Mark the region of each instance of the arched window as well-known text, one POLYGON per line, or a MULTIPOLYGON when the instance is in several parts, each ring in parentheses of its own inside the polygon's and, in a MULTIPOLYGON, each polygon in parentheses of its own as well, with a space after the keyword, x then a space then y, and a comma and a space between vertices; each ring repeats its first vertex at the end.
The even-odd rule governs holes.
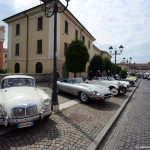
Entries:
POLYGON ((43 69, 43 67, 42 63, 38 62, 36 65, 36 73, 42 73, 43 69))
POLYGON ((19 63, 16 63, 15 66, 15 73, 20 73, 20 67, 19 63))

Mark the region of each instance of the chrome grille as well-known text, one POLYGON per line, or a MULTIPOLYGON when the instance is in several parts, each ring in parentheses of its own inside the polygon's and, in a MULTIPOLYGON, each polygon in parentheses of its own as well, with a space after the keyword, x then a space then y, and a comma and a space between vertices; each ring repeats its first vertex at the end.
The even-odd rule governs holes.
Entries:
POLYGON ((21 107, 17 107, 19 108, 13 108, 13 117, 18 117, 26 115, 25 114, 25 108, 21 107))
POLYGON ((37 106, 35 104, 34 106, 30 106, 26 108, 26 115, 33 115, 37 113, 37 106))
POLYGON ((29 104, 31 105, 25 105, 19 106, 12 108, 12 117, 15 118, 26 117, 27 116, 36 115, 38 113, 37 106, 38 105, 33 105, 29 104))

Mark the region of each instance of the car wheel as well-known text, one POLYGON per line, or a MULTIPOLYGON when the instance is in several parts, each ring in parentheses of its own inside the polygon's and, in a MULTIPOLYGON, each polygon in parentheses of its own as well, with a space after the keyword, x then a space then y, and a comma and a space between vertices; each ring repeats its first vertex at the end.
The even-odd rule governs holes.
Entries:
POLYGON ((135 84, 133 82, 129 82, 131 87, 135 84))
POLYGON ((113 87, 110 88, 111 93, 113 96, 117 96, 119 94, 119 90, 113 87))
POLYGON ((89 100, 89 96, 86 94, 88 93, 82 92, 80 94, 80 99, 82 103, 87 103, 91 100, 89 100))
POLYGON ((119 92, 120 95, 124 95, 126 92, 126 88, 124 87, 122 87, 119 92))

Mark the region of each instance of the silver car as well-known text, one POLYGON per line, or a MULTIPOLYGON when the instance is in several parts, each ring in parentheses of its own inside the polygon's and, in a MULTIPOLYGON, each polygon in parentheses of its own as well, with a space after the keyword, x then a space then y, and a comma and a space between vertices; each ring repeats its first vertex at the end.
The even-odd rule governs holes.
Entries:
POLYGON ((83 78, 69 78, 67 79, 62 80, 58 81, 57 82, 57 87, 58 93, 61 91, 75 95, 80 97, 81 102, 86 103, 87 103, 91 100, 89 99, 96 100, 110 100, 108 99, 112 96, 110 91, 109 88, 107 88, 103 86, 98 85, 94 85, 83 83, 85 82, 81 79, 83 78))

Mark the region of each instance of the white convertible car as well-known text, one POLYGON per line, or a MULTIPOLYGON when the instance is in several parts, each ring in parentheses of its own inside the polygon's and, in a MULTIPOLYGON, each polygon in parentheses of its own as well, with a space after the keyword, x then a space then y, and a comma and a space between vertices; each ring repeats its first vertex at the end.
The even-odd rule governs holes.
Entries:
POLYGON ((35 81, 33 77, 22 75, 11 75, 3 78, 1 82, 0 91, 0 125, 5 125, 5 126, 17 124, 17 128, 21 128, 30 126, 34 125, 34 121, 39 119, 43 120, 43 117, 49 117, 52 113, 51 101, 48 95, 43 91, 35 87, 35 81))
POLYGON ((93 80, 88 80, 88 79, 84 82, 91 84, 96 84, 104 86, 110 89, 111 93, 115 96, 119 95, 120 93, 122 95, 126 93, 126 90, 127 86, 123 84, 122 84, 118 81, 114 80, 116 81, 111 81, 105 80, 105 77, 94 77, 93 80))

